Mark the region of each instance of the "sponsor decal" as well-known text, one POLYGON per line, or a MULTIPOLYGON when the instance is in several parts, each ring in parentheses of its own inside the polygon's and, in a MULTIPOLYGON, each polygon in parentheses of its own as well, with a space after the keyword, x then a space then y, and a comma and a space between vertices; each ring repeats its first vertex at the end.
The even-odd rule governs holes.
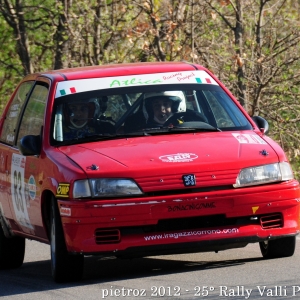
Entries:
POLYGON ((9 114, 9 118, 14 118, 18 116, 18 111, 11 111, 9 114))
POLYGON ((237 139, 239 143, 244 144, 267 144, 262 138, 257 135, 244 134, 236 133, 232 133, 233 136, 237 139))
POLYGON ((60 215, 63 216, 71 216, 71 208, 65 207, 60 207, 60 215))
POLYGON ((58 187, 57 188, 56 196, 59 197, 69 198, 69 196, 70 184, 68 183, 59 183, 58 187))
MULTIPOLYGON (((190 80, 190 79, 195 77, 195 75, 192 71, 190 74, 187 74, 183 76, 181 76, 179 77, 178 75, 177 79, 180 83, 180 81, 190 80)), ((196 81, 197 83, 197 80, 196 81)))
POLYGON ((108 77, 66 81, 58 83, 55 97, 56 98, 75 93, 79 93, 89 91, 103 89, 125 87, 135 86, 156 85, 167 84, 206 83, 218 85, 216 81, 208 74, 202 70, 195 70, 197 71, 168 72, 164 73, 146 74, 126 76, 108 77))
POLYGON ((31 200, 34 200, 36 196, 36 183, 34 178, 32 174, 29 178, 28 182, 28 186, 29 194, 31 200))
POLYGON ((234 234, 239 232, 239 228, 229 228, 227 229, 215 229, 199 230, 195 230, 179 232, 175 232, 159 234, 156 234, 144 236, 144 239, 147 241, 157 240, 168 239, 174 239, 190 237, 194 237, 206 235, 220 235, 234 234))
POLYGON ((14 135, 10 134, 8 134, 6 138, 6 141, 9 142, 13 142, 14 140, 14 135))
POLYGON ((20 168, 21 166, 21 168, 25 168, 26 158, 24 157, 22 157, 21 162, 20 168))
POLYGON ((254 206, 256 207, 252 207, 253 214, 257 213, 256 212, 259 208, 259 206, 254 206))
POLYGON ((26 185, 24 177, 25 171, 26 161, 26 157, 18 154, 13 153, 12 157, 11 166, 11 194, 13 205, 14 210, 17 222, 22 226, 33 229, 29 216, 27 208, 27 199, 25 191, 26 185))
POLYGON ((18 109, 19 111, 19 104, 15 104, 11 106, 10 112, 8 117, 10 118, 14 118, 18 116, 19 114, 18 109))
POLYGON ((180 77, 178 76, 182 77, 183 75, 182 74, 184 73, 180 72, 176 72, 178 73, 174 73, 169 75, 163 75, 163 80, 167 80, 172 79, 175 77, 180 77))
POLYGON ((162 80, 160 79, 151 79, 141 80, 143 79, 136 77, 131 78, 126 80, 119 80, 117 79, 113 80, 111 84, 110 83, 110 88, 116 87, 127 86, 143 85, 156 84, 162 83, 162 80))
POLYGON ((195 186, 196 184, 196 179, 194 174, 190 174, 188 175, 184 175, 182 176, 183 182, 185 186, 195 186))
POLYGON ((215 203, 216 202, 208 202, 204 203, 194 203, 182 205, 182 204, 171 206, 167 206, 168 212, 184 211, 189 210, 194 210, 209 209, 216 208, 215 203))
POLYGON ((175 163, 182 162, 190 162, 198 158, 198 157, 196 154, 192 153, 179 153, 175 154, 170 154, 161 156, 158 158, 164 162, 171 162, 175 163))

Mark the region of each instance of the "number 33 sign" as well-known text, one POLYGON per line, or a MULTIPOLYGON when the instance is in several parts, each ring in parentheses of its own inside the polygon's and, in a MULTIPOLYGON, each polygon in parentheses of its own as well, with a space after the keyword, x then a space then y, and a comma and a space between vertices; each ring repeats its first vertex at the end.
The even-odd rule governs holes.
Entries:
POLYGON ((24 178, 25 169, 26 157, 17 154, 13 154, 12 158, 11 171, 11 193, 13 205, 16 216, 16 218, 20 225, 25 227, 32 228, 29 218, 26 203, 24 188, 25 183, 24 178))

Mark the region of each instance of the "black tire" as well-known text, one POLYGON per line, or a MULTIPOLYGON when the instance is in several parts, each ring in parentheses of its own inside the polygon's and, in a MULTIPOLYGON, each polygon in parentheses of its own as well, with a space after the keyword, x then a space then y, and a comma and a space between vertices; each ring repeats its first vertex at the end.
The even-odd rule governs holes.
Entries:
POLYGON ((289 257, 293 255, 295 251, 296 243, 296 237, 294 236, 292 237, 288 237, 267 241, 261 242, 259 243, 261 252, 264 258, 268 259, 272 258, 276 258, 289 257))
POLYGON ((2 228, 0 224, 0 269, 9 269, 18 268, 22 266, 24 260, 25 248, 25 238, 19 237, 13 237, 9 238, 5 237, 5 236, 2 228))
POLYGON ((50 234, 51 265, 52 274, 54 281, 59 283, 64 282, 77 281, 81 279, 83 275, 84 261, 84 256, 79 254, 75 255, 69 254, 66 247, 62 225, 61 218, 59 214, 57 203, 53 197, 51 205, 50 234))

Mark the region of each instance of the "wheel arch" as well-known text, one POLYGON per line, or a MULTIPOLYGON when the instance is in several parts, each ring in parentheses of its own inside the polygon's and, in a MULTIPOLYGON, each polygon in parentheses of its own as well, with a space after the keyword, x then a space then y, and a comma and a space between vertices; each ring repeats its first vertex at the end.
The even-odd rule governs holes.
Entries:
POLYGON ((50 224, 51 206, 51 202, 52 198, 56 198, 55 197, 52 191, 48 190, 44 190, 42 196, 42 217, 45 230, 46 231, 49 242, 50 242, 51 231, 50 224))
POLYGON ((0 206, 0 227, 1 227, 6 238, 9 238, 15 236, 15 235, 11 229, 11 228, 8 221, 6 219, 3 212, 2 211, 0 206))

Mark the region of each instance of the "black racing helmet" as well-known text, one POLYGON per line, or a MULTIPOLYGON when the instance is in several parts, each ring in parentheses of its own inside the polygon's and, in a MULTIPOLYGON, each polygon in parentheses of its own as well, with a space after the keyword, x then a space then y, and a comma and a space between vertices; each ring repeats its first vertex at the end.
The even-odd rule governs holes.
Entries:
POLYGON ((88 117, 87 122, 80 126, 80 128, 84 126, 88 123, 92 123, 99 117, 100 111, 100 106, 97 98, 93 98, 85 100, 72 101, 64 103, 63 110, 64 120, 67 125, 71 125, 75 127, 79 127, 72 123, 70 116, 71 117, 73 113, 71 107, 71 105, 82 105, 88 109, 88 117))

